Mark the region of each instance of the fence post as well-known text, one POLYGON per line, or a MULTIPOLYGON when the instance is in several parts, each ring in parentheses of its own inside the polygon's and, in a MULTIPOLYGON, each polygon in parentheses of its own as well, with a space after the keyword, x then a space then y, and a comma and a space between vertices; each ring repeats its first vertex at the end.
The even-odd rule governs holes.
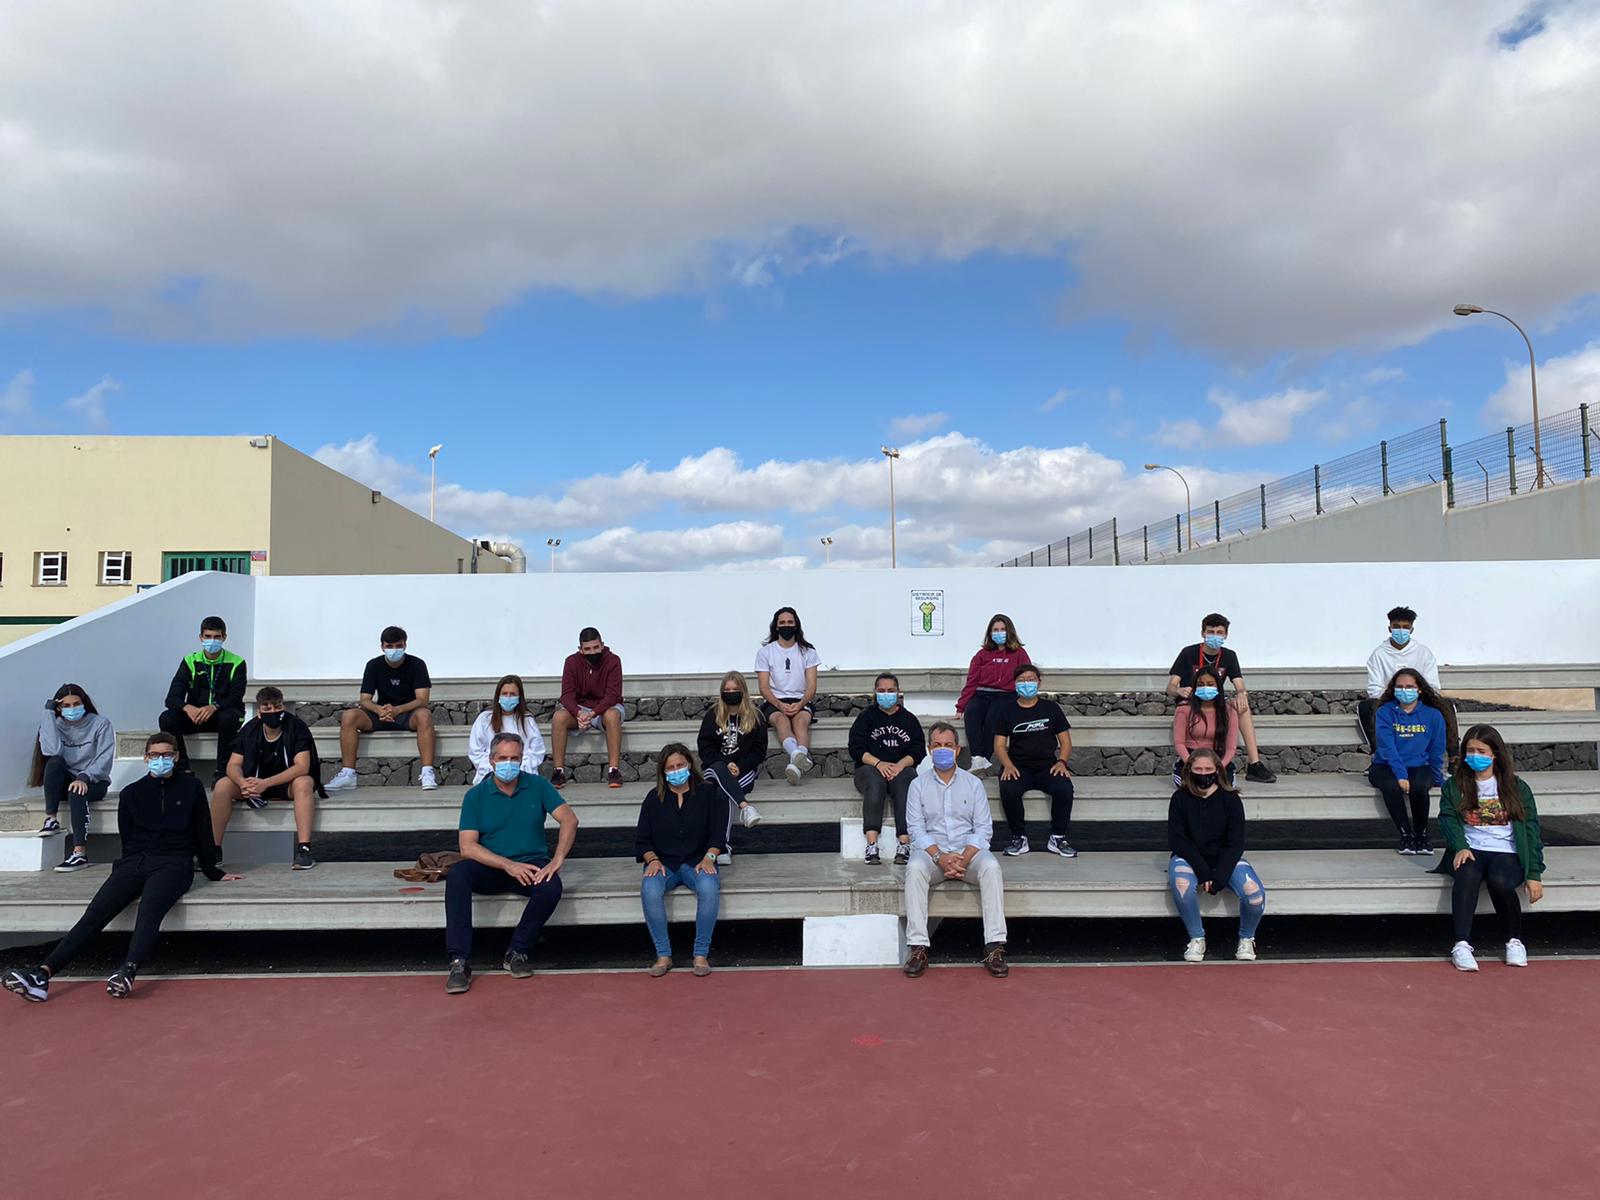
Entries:
POLYGON ((1316 464, 1313 469, 1314 471, 1314 485, 1315 513, 1320 516, 1323 512, 1321 494, 1320 465, 1316 464))
POLYGON ((1580 421, 1580 432, 1583 448, 1583 472, 1585 478, 1590 478, 1592 473, 1591 452, 1589 440, 1590 432, 1587 402, 1579 405, 1580 421))
POLYGON ((1113 517, 1111 520, 1111 526, 1113 541, 1113 565, 1120 565, 1120 556, 1119 541, 1117 527, 1117 518, 1113 517))
POLYGON ((1031 568, 1035 566, 1035 562, 1034 558, 1035 552, 1032 550, 1030 550, 1029 557, 1029 567, 1031 568))
POLYGON ((1182 514, 1180 513, 1175 515, 1175 524, 1177 553, 1181 554, 1183 551, 1183 537, 1182 514))
POLYGON ((1453 508, 1455 504, 1453 468, 1453 454, 1448 442, 1447 421, 1444 417, 1439 420, 1440 432, 1441 460, 1446 488, 1446 500, 1447 508, 1453 508))
POLYGON ((1261 529, 1265 531, 1268 527, 1267 510, 1267 496, 1266 483, 1260 484, 1260 519, 1261 529))
POLYGON ((1380 444, 1380 451, 1382 495, 1386 497, 1390 494, 1389 477, 1389 469, 1387 447, 1387 440, 1382 440, 1380 444))
POLYGON ((1071 547, 1072 543, 1071 535, 1068 535, 1066 539, 1067 559, 1067 564, 1068 566, 1072 565, 1071 547))
POLYGON ((1087 530, 1088 540, 1088 553, 1090 566, 1092 562, 1094 555, 1093 528, 1092 526, 1087 530))
POLYGON ((1047 543, 1046 547, 1047 567, 1052 566, 1053 564, 1053 543, 1047 543))
POLYGON ((1148 527, 1148 522, 1143 527, 1143 561, 1147 564, 1149 560, 1148 527))
POLYGON ((1221 537, 1220 506, 1220 500, 1214 500, 1214 510, 1215 542, 1220 543, 1221 537))
POLYGON ((1509 488, 1511 496, 1517 494, 1516 463, 1514 436, 1514 426, 1508 426, 1506 430, 1509 480, 1509 488))

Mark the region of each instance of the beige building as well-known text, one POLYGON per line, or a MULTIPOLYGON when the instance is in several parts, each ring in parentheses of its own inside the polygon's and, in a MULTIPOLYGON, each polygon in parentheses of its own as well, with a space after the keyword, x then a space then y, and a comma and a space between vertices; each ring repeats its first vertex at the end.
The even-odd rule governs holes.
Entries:
POLYGON ((218 570, 261 575, 451 573, 509 571, 511 564, 272 437, 3 436, 0 440, 0 645, 190 571, 218 570))

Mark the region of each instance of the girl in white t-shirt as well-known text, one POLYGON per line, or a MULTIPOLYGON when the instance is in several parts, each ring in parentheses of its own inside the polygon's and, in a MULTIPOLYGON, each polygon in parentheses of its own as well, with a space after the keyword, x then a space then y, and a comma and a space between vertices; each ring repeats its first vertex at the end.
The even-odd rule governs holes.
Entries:
POLYGON ((475 720, 469 736, 468 756, 474 768, 474 784, 481 781, 491 773, 490 746, 495 735, 502 732, 515 733, 523 739, 524 747, 522 771, 536 775, 545 756, 545 745, 536 721, 528 710, 523 681, 519 675, 509 673, 497 684, 494 700, 475 720))
POLYGON ((790 785, 798 785, 804 772, 809 771, 813 765, 809 749, 819 655, 805 636, 796 611, 786 605, 775 612, 770 623, 768 636, 756 654, 755 669, 763 702, 762 711, 780 739, 782 747, 790 761, 784 770, 790 785))

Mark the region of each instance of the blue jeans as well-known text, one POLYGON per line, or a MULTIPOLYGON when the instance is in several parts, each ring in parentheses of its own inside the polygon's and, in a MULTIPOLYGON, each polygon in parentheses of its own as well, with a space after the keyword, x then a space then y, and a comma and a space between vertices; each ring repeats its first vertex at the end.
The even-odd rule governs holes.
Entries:
POLYGON ((641 897, 645 920, 658 956, 669 958, 671 954, 665 898, 668 892, 681 886, 696 892, 696 909, 694 955, 700 957, 708 956, 720 903, 720 879, 718 875, 697 871, 695 863, 686 862, 675 871, 668 869, 664 874, 643 876, 641 883, 641 897))
MULTIPOLYGON (((1168 872, 1170 891, 1190 938, 1204 938, 1196 873, 1187 861, 1174 855, 1169 859, 1168 872)), ((1234 869, 1228 885, 1240 898, 1240 938, 1253 938, 1264 913, 1265 892, 1260 880, 1248 862, 1241 860, 1234 869)))

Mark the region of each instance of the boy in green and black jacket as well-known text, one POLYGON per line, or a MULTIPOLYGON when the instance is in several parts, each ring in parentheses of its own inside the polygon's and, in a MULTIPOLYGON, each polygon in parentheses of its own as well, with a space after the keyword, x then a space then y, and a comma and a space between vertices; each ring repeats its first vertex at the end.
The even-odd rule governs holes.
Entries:
POLYGON ((200 650, 184 657, 170 685, 159 722, 160 730, 177 736, 178 771, 192 773, 183 735, 195 732, 214 732, 219 740, 213 780, 224 777, 235 737, 243 721, 247 669, 244 659, 225 650, 226 624, 219 616, 207 616, 200 625, 200 650))

